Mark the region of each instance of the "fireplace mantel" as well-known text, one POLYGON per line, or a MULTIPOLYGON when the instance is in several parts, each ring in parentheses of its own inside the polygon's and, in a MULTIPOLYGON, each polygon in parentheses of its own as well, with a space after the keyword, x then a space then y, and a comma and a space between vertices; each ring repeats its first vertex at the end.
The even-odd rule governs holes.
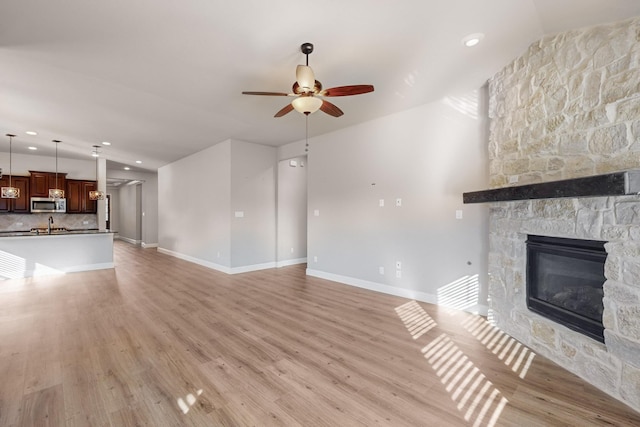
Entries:
POLYGON ((634 195, 640 194, 640 170, 631 170, 629 171, 617 172, 601 175, 517 186, 492 189, 463 193, 463 204, 525 200, 557 198, 567 198, 609 196, 634 195))

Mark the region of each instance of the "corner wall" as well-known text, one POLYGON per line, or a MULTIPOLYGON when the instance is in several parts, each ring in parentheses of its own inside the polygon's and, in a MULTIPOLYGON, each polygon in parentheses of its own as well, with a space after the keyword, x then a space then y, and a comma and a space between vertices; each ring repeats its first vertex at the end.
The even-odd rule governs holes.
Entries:
POLYGON ((227 140, 202 151, 160 168, 158 172, 159 218, 159 251, 228 273, 237 273, 275 266, 276 243, 275 238, 275 186, 276 148, 232 140, 227 140))

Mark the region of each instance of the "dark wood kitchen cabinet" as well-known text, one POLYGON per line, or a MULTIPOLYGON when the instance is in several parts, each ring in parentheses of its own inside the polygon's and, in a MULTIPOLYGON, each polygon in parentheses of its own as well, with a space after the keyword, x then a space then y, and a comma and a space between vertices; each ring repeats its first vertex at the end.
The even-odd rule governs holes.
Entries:
POLYGON ((69 179, 66 182, 67 213, 97 213, 97 202, 89 199, 89 192, 96 189, 96 181, 75 180, 69 179))
MULTIPOLYGON (((42 197, 49 198, 49 189, 53 189, 56 188, 56 172, 50 172, 30 171, 30 197, 42 197)), ((57 177, 57 187, 64 190, 66 187, 66 173, 62 173, 58 172, 57 177)))
MULTIPOLYGON (((20 189, 20 197, 16 199, 0 198, 0 212, 26 213, 30 213, 30 178, 22 176, 11 176, 11 185, 20 189)), ((9 176, 3 176, 0 180, 0 187, 9 187, 9 176)))

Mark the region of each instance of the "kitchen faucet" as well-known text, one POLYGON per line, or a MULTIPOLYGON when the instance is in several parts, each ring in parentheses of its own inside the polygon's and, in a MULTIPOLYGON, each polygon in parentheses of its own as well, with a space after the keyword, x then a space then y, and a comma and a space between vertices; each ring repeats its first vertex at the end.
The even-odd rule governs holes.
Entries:
POLYGON ((48 219, 48 234, 51 234, 51 227, 54 221, 52 216, 51 215, 48 219))

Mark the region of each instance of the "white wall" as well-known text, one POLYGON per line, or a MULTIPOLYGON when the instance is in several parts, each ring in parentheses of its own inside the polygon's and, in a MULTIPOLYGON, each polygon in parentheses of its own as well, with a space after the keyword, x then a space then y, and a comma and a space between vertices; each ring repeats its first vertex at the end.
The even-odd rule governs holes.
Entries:
POLYGON ((118 187, 107 187, 107 194, 110 195, 111 210, 110 215, 111 215, 110 222, 110 229, 113 231, 119 231, 119 224, 120 196, 120 192, 118 187))
POLYGON ((306 262, 307 258, 307 158, 304 156, 280 161, 278 165, 277 188, 277 261, 279 266, 289 265, 306 262), (295 166, 290 166, 290 161, 295 161, 295 166))
POLYGON ((157 246, 158 240, 158 185, 157 174, 154 174, 153 179, 146 179, 141 185, 141 206, 142 210, 141 215, 141 237, 143 246, 157 246))
POLYGON ((231 267, 237 267, 258 266, 275 261, 276 245, 276 209, 275 205, 276 159, 277 150, 273 147, 233 140, 231 144, 231 237, 231 267), (244 217, 236 218, 235 212, 242 212, 244 217))
POLYGON ((462 192, 488 187, 485 94, 485 89, 451 98, 311 139, 308 157, 309 202, 308 235, 308 274, 426 301, 454 306, 472 311, 486 311, 486 275, 487 207, 483 205, 462 205, 462 192), (401 261, 400 278, 396 277, 396 261, 401 261), (403 206, 397 208, 394 203, 399 197, 403 206), (456 211, 462 211, 463 219, 456 219, 456 211), (382 198, 385 207, 378 206, 382 198))
POLYGON ((122 185, 119 190, 118 217, 118 237, 123 238, 128 241, 137 243, 141 243, 140 220, 141 215, 140 208, 140 196, 141 190, 140 185, 122 185))
POLYGON ((169 253, 214 267, 231 268, 231 229, 229 220, 231 209, 231 141, 229 140, 162 167, 158 171, 158 241, 160 250, 169 253))
MULTIPOLYGON (((55 157, 40 156, 34 155, 12 154, 12 174, 15 175, 29 176, 29 170, 36 171, 51 172, 55 172, 56 168, 55 157)), ((95 159, 87 154, 87 160, 83 160, 69 159, 58 157, 58 173, 67 173, 66 178, 73 179, 92 180, 96 180, 95 159)), ((2 152, 0 155, 0 165, 3 175, 9 175, 9 152, 2 152)))

